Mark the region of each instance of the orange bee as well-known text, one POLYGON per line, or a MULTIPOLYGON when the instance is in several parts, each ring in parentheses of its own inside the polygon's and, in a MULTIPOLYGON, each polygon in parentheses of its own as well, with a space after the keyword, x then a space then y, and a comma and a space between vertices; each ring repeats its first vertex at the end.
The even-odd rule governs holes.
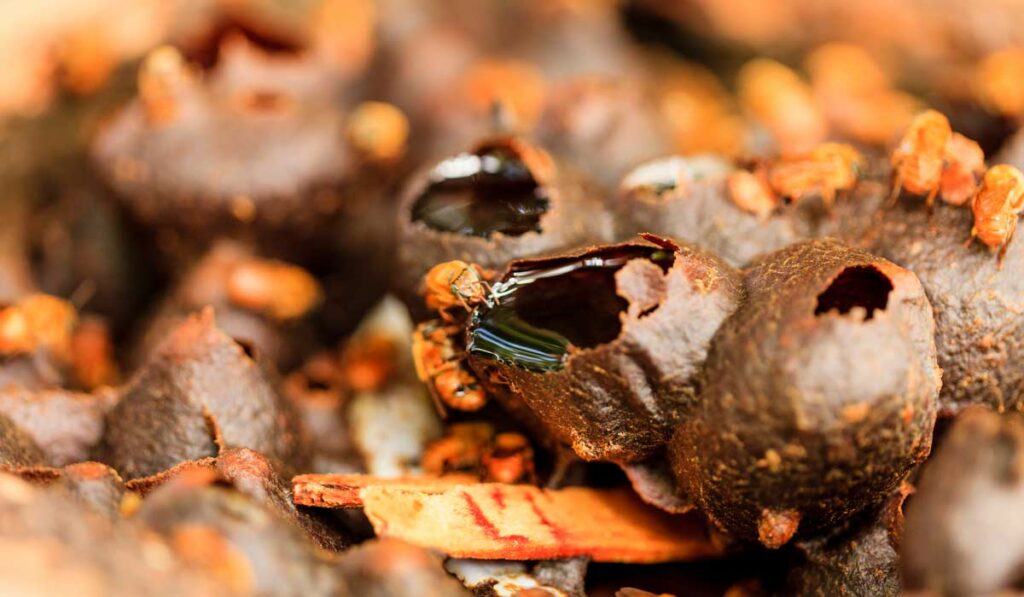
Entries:
POLYGON ((927 205, 932 205, 940 187, 946 149, 952 137, 952 130, 948 119, 942 114, 934 110, 927 110, 915 117, 901 141, 892 153, 891 160, 895 177, 891 200, 895 200, 902 188, 914 194, 928 194, 927 205))
POLYGON ((729 175, 726 183, 729 195, 734 204, 742 210, 753 214, 763 219, 778 207, 780 201, 768 185, 763 170, 752 172, 745 170, 736 170, 729 175))
POLYGON ((457 350, 452 338, 460 329, 456 326, 446 326, 439 319, 421 323, 414 331, 412 345, 413 358, 418 378, 426 384, 440 410, 446 405, 457 410, 470 411, 478 410, 486 404, 487 397, 473 374, 465 365, 462 354, 457 350))
POLYGON ((777 208, 783 197, 795 202, 816 194, 821 196, 826 207, 831 208, 838 192, 850 190, 856 185, 860 172, 865 166, 865 161, 861 154, 851 146, 838 143, 821 143, 802 157, 784 159, 772 164, 759 166, 754 172, 742 170, 731 173, 726 183, 731 199, 740 208, 763 218, 777 208))
POLYGON ((300 318, 315 308, 323 299, 323 293, 317 280, 305 270, 297 266, 274 260, 249 259, 240 263, 231 270, 226 282, 227 296, 232 303, 245 309, 261 312, 270 317, 283 322, 300 318))
POLYGON ((975 90, 980 102, 991 110, 1004 115, 1013 117, 1024 115, 1024 55, 1024 48, 1017 47, 1000 50, 988 55, 977 65, 976 72, 975 90))
POLYGON ((824 114, 816 102, 810 87, 798 74, 781 63, 769 59, 759 58, 744 64, 737 77, 738 96, 740 104, 748 115, 770 131, 783 154, 799 153, 806 150, 825 138, 828 131, 824 114))
POLYGON ((894 180, 891 198, 894 202, 903 188, 914 194, 927 194, 926 205, 930 208, 934 203, 935 197, 941 192, 943 200, 953 205, 962 205, 972 196, 977 184, 976 176, 984 170, 984 155, 977 143, 952 131, 949 121, 945 116, 934 110, 927 110, 916 117, 891 156, 891 162, 894 169, 894 180))
POLYGON ((1019 216, 1024 208, 1024 175, 1014 166, 1004 164, 991 167, 985 174, 981 187, 971 204, 974 220, 970 242, 977 236, 986 246, 999 249, 998 257, 1000 269, 1002 265, 1002 260, 1015 233, 1019 216))
POLYGON ((437 311, 447 321, 451 320, 447 310, 460 305, 469 311, 477 305, 487 302, 490 288, 485 280, 487 273, 478 266, 457 260, 437 264, 425 275, 424 290, 425 301, 428 308, 437 311))
POLYGON ((780 196, 795 202, 815 194, 820 195, 826 207, 831 208, 839 191, 850 190, 856 185, 860 171, 865 168, 865 160, 857 150, 849 145, 838 143, 821 143, 805 156, 797 158, 783 160, 772 166, 769 177, 769 183, 773 191, 780 196))
POLYGON ((518 433, 506 432, 497 435, 494 439, 491 448, 483 454, 482 463, 487 481, 503 483, 533 482, 535 478, 534 459, 533 449, 526 437, 518 433))
POLYGON ((445 436, 433 442, 427 446, 421 459, 421 466, 426 473, 437 476, 452 472, 475 471, 480 470, 482 461, 495 432, 491 424, 480 422, 465 422, 448 425, 445 436))
POLYGON ((985 172, 984 152, 976 142, 958 133, 953 133, 946 150, 946 166, 941 177, 940 192, 943 199, 946 203, 956 206, 965 205, 975 194, 978 188, 978 177, 985 172))
POLYGON ((831 42, 818 47, 806 56, 804 64, 809 74, 816 100, 825 112, 831 130, 847 137, 869 145, 888 144, 897 133, 903 130, 921 109, 918 101, 908 94, 893 88, 891 80, 883 66, 863 47, 849 43, 831 42))

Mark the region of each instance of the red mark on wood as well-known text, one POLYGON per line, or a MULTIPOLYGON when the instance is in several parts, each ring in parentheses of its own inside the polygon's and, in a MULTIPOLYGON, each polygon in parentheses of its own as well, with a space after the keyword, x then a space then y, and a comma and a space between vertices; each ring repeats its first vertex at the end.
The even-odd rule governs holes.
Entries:
POLYGON ((528 539, 524 536, 520 535, 502 535, 497 527, 484 513, 482 509, 473 497, 462 491, 461 494, 476 524, 484 533, 490 539, 506 541, 517 544, 527 543, 528 539))
POLYGON ((565 530, 550 520, 539 507, 532 494, 526 494, 525 497, 535 515, 542 524, 551 531, 553 538, 560 544, 565 544, 567 537, 565 530))
POLYGON ((500 486, 495 486, 491 493, 491 496, 494 501, 499 508, 499 509, 504 510, 505 508, 505 497, 500 486))

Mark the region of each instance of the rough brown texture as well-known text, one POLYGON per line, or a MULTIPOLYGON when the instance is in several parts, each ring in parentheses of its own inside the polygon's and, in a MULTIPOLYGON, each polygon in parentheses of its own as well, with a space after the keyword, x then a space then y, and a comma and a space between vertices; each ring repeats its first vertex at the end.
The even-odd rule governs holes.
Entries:
POLYGON ((1024 409, 1024 369, 1016 365, 1024 356, 1024 288, 1024 243, 1018 237, 1009 246, 1000 271, 996 256, 977 240, 969 247, 963 246, 971 235, 972 219, 971 210, 938 204, 930 216, 922 203, 911 198, 902 198, 896 207, 879 215, 880 222, 863 241, 875 252, 915 272, 927 292, 935 313, 938 362, 943 371, 943 386, 940 398, 942 410, 951 414, 967 404, 981 403, 1000 411, 1024 409))
POLYGON ((30 434, 21 429, 13 420, 4 415, 0 415, 0 467, 13 468, 46 465, 46 456, 30 434))
POLYGON ((1019 414, 997 415, 973 407, 963 412, 923 470, 915 497, 908 505, 903 545, 900 551, 905 588, 930 591, 952 596, 993 594, 1019 587, 1024 556, 1024 527, 1018 513, 1024 505, 1024 421, 1019 414))
POLYGON ((585 575, 590 561, 586 558, 572 558, 560 560, 539 561, 530 572, 541 585, 553 587, 563 591, 571 597, 585 597, 585 575))
MULTIPOLYGON (((732 313, 740 299, 740 280, 735 270, 708 253, 658 238, 576 250, 555 257, 521 260, 511 263, 504 279, 518 271, 555 266, 589 256, 633 251, 637 254, 614 274, 615 294, 627 303, 623 312, 603 314, 620 320, 619 334, 613 339, 587 348, 571 349, 561 369, 541 373, 471 352, 476 327, 470 327, 470 363, 489 391, 515 412, 528 409, 548 432, 572 447, 580 457, 590 460, 640 461, 651 455, 668 440, 672 428, 695 402, 700 389, 702 368, 711 340, 721 322, 732 313), (657 247, 673 255, 667 271, 640 255, 640 250, 657 247)), ((487 309, 481 306, 474 318, 479 318, 487 309)))
MULTIPOLYGON (((90 146, 90 155, 105 182, 143 228, 166 265, 180 272, 201 256, 216 238, 231 238, 258 247, 262 253, 300 263, 320 276, 331 309, 322 313, 324 326, 336 334, 348 333, 386 289, 390 273, 394 204, 384 196, 400 171, 397 159, 382 159, 354 146, 346 133, 351 113, 335 98, 310 88, 304 73, 286 72, 308 55, 290 53, 254 61, 244 52, 219 52, 213 47, 213 69, 201 74, 181 65, 152 78, 171 105, 170 117, 153 122, 138 95, 101 127, 90 146)), ((324 69, 322 61, 312 71, 324 69)))
POLYGON ((725 160, 710 156, 668 158, 647 164, 635 170, 625 179, 613 204, 617 237, 621 239, 640 232, 660 234, 691 243, 715 253, 733 266, 743 266, 756 257, 807 239, 828 236, 855 236, 871 223, 870 215, 886 198, 887 190, 883 184, 868 180, 861 180, 854 190, 840 196, 830 214, 817 199, 782 206, 765 218, 739 209, 730 197, 726 185, 726 179, 733 166, 725 160), (665 164, 663 171, 678 172, 675 179, 661 181, 652 173, 642 176, 644 168, 656 167, 660 162, 665 164), (660 190, 650 186, 652 182, 673 185, 660 190))
POLYGON ((695 411, 676 429, 671 452, 676 477, 701 509, 723 529, 745 540, 768 539, 774 547, 794 538, 832 528, 895 491, 906 474, 929 454, 937 404, 939 370, 935 363, 934 324, 924 289, 912 273, 884 260, 827 239, 798 244, 758 260, 745 274, 746 302, 722 326, 709 353, 706 372, 708 384, 695 411))
POLYGON ((229 486, 275 512, 294 526, 306 532, 318 547, 331 551, 341 551, 349 545, 349 539, 324 512, 298 506, 293 502, 291 489, 274 470, 269 460, 261 454, 246 448, 227 449, 218 457, 185 462, 155 475, 132 480, 127 483, 128 488, 145 496, 174 481, 180 477, 196 476, 208 479, 209 483, 218 482, 229 486))
POLYGON ((118 401, 118 392, 108 388, 89 394, 59 389, 32 391, 16 388, 0 389, 0 412, 8 417, 35 440, 45 455, 47 462, 57 467, 87 460, 103 435, 105 417, 118 401))
POLYGON ((326 472, 344 470, 358 470, 360 463, 358 455, 354 451, 346 420, 344 406, 347 398, 337 386, 324 390, 316 386, 316 382, 301 373, 293 373, 284 379, 283 393, 300 418, 309 435, 313 450, 312 472, 326 472))
POLYGON ((343 576, 351 594, 367 597, 389 597, 397 595, 419 595, 425 597, 467 597, 472 594, 445 571, 440 558, 425 549, 394 539, 375 539, 348 550, 338 562, 337 568, 343 576))
POLYGON ((112 468, 97 462, 79 462, 62 468, 42 467, 22 467, 13 472, 25 480, 38 485, 54 485, 66 490, 69 494, 95 511, 112 520, 121 517, 121 508, 126 489, 123 480, 112 468))
POLYGON ((803 543, 799 547, 804 559, 788 571, 785 584, 785 594, 792 595, 825 597, 866 595, 895 597, 901 594, 899 558, 893 543, 891 530, 882 517, 857 522, 850 528, 823 538, 803 543))
MULTIPOLYGON (((456 259, 476 264, 486 269, 501 269, 512 259, 548 253, 605 239, 608 233, 603 212, 592 191, 578 175, 566 167, 555 166, 547 179, 538 181, 547 189, 549 205, 539 222, 540 231, 529 231, 516 236, 495 232, 488 237, 466 235, 434 229, 422 221, 413 220, 412 207, 428 187, 433 167, 413 175, 405 185, 398 208, 397 229, 397 257, 393 286, 415 315, 425 315, 420 292, 424 276, 430 268, 439 263, 456 259)), ((505 145, 522 141, 500 139, 480 145, 505 145)), ((541 173, 533 172, 535 178, 539 178, 541 173)))
POLYGON ((259 594, 278 594, 284 592, 296 594, 323 594, 329 591, 337 581, 317 556, 310 541, 296 528, 271 508, 241 492, 212 483, 216 478, 205 471, 194 470, 178 476, 148 495, 133 518, 166 538, 180 556, 199 568, 219 576, 229 584, 259 594))
POLYGON ((138 97, 118 112, 96 136, 91 153, 102 174, 134 216, 157 232, 162 249, 168 252, 186 250, 193 252, 214 237, 227 235, 255 239, 254 233, 286 233, 325 234, 353 190, 343 188, 360 157, 348 147, 343 134, 344 113, 324 98, 310 97, 297 86, 287 90, 270 87, 263 73, 255 72, 230 85, 218 85, 218 68, 204 80, 186 70, 170 83, 171 114, 155 123, 148 117, 145 103, 138 97))
POLYGON ((309 319, 305 316, 289 321, 279 321, 256 310, 247 309, 232 302, 228 294, 229 279, 234 269, 242 264, 259 261, 252 251, 240 244, 228 241, 217 243, 189 270, 160 306, 138 341, 131 355, 132 364, 139 365, 162 343, 166 336, 192 313, 209 305, 214 307, 217 326, 231 337, 249 344, 261 355, 284 371, 297 364, 304 351, 314 344, 314 335, 309 319))
POLYGON ((645 502, 671 513, 684 513, 693 509, 693 502, 678 485, 672 473, 671 467, 665 455, 661 453, 647 461, 631 463, 624 463, 620 465, 638 496, 645 502))
POLYGON ((281 466, 301 468, 307 457, 302 429, 286 403, 277 394, 262 368, 245 351, 243 347, 215 327, 212 310, 208 309, 191 317, 179 326, 128 384, 118 405, 108 413, 105 434, 98 450, 102 460, 115 468, 128 480, 155 474, 180 462, 216 455, 228 447, 247 447, 262 452, 281 466))

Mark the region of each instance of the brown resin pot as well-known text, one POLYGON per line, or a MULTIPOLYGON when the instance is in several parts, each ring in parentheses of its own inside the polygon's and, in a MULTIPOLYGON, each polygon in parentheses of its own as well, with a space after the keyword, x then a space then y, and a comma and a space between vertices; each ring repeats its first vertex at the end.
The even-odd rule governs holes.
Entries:
POLYGON ((469 361, 487 389, 512 411, 523 413, 587 460, 637 461, 651 455, 667 441, 671 428, 694 403, 700 389, 702 367, 708 347, 719 325, 739 304, 741 293, 738 273, 714 256, 665 239, 647 235, 643 240, 585 248, 550 257, 514 261, 496 285, 490 303, 475 310, 468 332, 469 361))

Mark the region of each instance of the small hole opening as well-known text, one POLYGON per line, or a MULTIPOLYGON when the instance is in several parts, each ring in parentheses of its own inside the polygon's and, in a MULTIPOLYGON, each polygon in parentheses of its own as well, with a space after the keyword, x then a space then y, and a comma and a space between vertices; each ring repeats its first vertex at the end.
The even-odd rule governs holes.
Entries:
POLYGON ((321 379, 315 378, 306 377, 305 380, 307 389, 313 391, 327 391, 332 389, 331 384, 326 381, 321 379))
POLYGON ((574 350, 592 348, 614 341, 621 332, 620 314, 628 308, 628 301, 618 295, 615 273, 631 259, 647 258, 666 270, 671 267, 675 253, 658 248, 642 247, 629 247, 593 252, 581 257, 545 260, 542 265, 535 262, 527 264, 495 287, 499 301, 475 317, 469 350, 531 370, 544 371, 560 369, 566 357, 574 350))
POLYGON ((848 313, 853 309, 859 307, 865 310, 865 319, 871 319, 876 311, 886 310, 889 295, 893 289, 892 281, 874 266, 852 266, 843 270, 817 298, 815 316, 835 311, 842 315, 848 313))
POLYGON ((494 145, 473 153, 464 153, 441 162, 433 171, 428 185, 412 207, 412 221, 420 221, 435 230, 469 236, 489 237, 498 232, 510 236, 519 236, 528 232, 541 232, 540 220, 550 207, 547 189, 540 184, 515 149, 502 145, 494 145))
POLYGON ((259 351, 251 341, 237 338, 233 338, 234 342, 240 347, 245 355, 251 360, 256 361, 258 358, 259 351))
POLYGON ((190 62, 197 64, 204 70, 212 70, 220 62, 222 45, 227 40, 238 35, 264 52, 285 55, 294 55, 303 51, 303 46, 295 40, 271 31, 266 27, 258 27, 238 19, 225 18, 209 29, 192 44, 186 44, 185 53, 190 62))
POLYGON ((582 348, 589 348, 612 341, 619 335, 621 328, 618 314, 627 308, 628 302, 617 295, 614 277, 616 269, 582 269, 556 277, 538 280, 518 291, 514 307, 519 318, 531 325, 558 333, 568 339, 572 345, 582 348))
POLYGON ((253 112, 267 113, 279 111, 287 107, 291 101, 290 97, 274 91, 268 90, 254 90, 241 96, 239 102, 242 107, 253 112))

